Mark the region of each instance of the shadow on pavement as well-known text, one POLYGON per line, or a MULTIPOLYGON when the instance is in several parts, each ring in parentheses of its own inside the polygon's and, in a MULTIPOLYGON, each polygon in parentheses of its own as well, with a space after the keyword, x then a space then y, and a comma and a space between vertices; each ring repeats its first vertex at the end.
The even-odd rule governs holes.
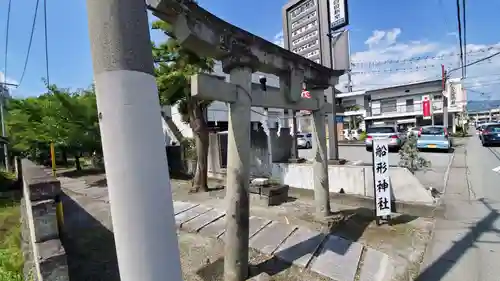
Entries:
POLYGON ((63 203, 65 223, 62 238, 62 242, 67 254, 70 278, 71 281, 120 281, 113 233, 109 230, 84 209, 68 195, 63 194, 61 198, 63 203))
POLYGON ((420 274, 414 281, 439 281, 449 272, 456 263, 465 253, 469 249, 473 247, 479 236, 485 232, 492 231, 496 232, 500 235, 500 230, 493 229, 493 224, 498 218, 500 214, 483 199, 478 200, 483 203, 490 211, 489 214, 484 217, 473 226, 470 229, 468 233, 461 239, 455 242, 452 247, 445 252, 435 261, 431 264, 423 271, 420 274))
POLYGON ((77 170, 75 169, 67 171, 61 172, 60 171, 59 176, 71 178, 75 178, 92 175, 96 175, 105 173, 106 172, 102 169, 90 168, 85 168, 87 169, 77 170))

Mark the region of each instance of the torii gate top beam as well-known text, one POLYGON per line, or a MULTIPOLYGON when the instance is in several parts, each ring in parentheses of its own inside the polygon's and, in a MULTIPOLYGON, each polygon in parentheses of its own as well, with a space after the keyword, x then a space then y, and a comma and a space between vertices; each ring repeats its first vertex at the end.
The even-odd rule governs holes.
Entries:
POLYGON ((212 57, 218 60, 222 60, 232 56, 236 57, 244 55, 251 56, 254 70, 274 74, 280 77, 287 75, 294 70, 299 70, 304 73, 304 82, 323 88, 331 87, 332 77, 338 77, 343 74, 344 70, 334 70, 318 64, 237 27, 221 19, 199 6, 192 0, 148 0, 148 7, 156 17, 171 24, 173 28, 173 34, 182 45, 202 56, 212 57))

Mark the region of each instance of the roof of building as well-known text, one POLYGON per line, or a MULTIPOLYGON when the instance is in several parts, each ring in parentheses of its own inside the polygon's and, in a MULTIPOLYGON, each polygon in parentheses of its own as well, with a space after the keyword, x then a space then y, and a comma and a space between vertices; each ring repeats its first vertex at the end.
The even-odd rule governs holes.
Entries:
POLYGON ((436 80, 432 80, 420 82, 395 85, 387 87, 368 90, 367 89, 367 94, 384 91, 391 90, 396 90, 402 88, 412 87, 412 88, 420 86, 424 87, 427 86, 441 86, 442 88, 442 83, 443 83, 442 79, 438 79, 436 80))

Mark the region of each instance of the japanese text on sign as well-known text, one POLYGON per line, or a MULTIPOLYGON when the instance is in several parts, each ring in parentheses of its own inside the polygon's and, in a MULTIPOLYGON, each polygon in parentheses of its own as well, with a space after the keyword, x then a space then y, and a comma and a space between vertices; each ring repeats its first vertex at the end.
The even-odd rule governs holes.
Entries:
POLYGON ((373 140, 373 144, 374 186, 375 189, 374 196, 376 211, 376 216, 387 216, 391 214, 391 188, 389 176, 389 149, 387 140, 373 140))
POLYGON ((330 28, 335 30, 336 29, 340 28, 348 24, 347 19, 345 0, 330 0, 330 4, 329 2, 330 8, 330 28))

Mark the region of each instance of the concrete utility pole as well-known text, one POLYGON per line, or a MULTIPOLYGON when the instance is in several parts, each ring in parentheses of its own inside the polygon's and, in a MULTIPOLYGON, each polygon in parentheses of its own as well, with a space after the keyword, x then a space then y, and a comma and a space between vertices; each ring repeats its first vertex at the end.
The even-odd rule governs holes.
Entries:
POLYGON ((249 191, 250 163, 250 154, 251 142, 250 144, 251 115, 252 69, 248 67, 234 66, 230 71, 230 82, 234 84, 239 85, 238 90, 238 101, 229 104, 228 126, 227 179, 226 201, 227 207, 225 239, 224 276, 224 281, 239 281, 246 280, 248 276, 249 206, 249 191))
POLYGON ((167 280, 182 281, 177 234, 174 219, 170 180, 161 123, 158 115, 161 110, 154 73, 147 14, 144 1, 132 0, 87 0, 88 20, 101 135, 109 194, 111 203, 111 213, 121 281, 150 281, 167 280))
POLYGON ((292 125, 293 135, 291 151, 291 159, 297 159, 299 158, 298 151, 297 138, 298 128, 297 115, 297 111, 295 110, 288 110, 289 117, 290 115, 292 119, 292 125))
POLYGON ((8 91, 4 85, 0 84, 0 112, 1 124, 2 136, 4 143, 3 142, 3 147, 5 166, 5 170, 8 171, 10 170, 9 163, 8 149, 8 145, 6 141, 6 137, 5 118, 4 111, 5 101, 8 91))

